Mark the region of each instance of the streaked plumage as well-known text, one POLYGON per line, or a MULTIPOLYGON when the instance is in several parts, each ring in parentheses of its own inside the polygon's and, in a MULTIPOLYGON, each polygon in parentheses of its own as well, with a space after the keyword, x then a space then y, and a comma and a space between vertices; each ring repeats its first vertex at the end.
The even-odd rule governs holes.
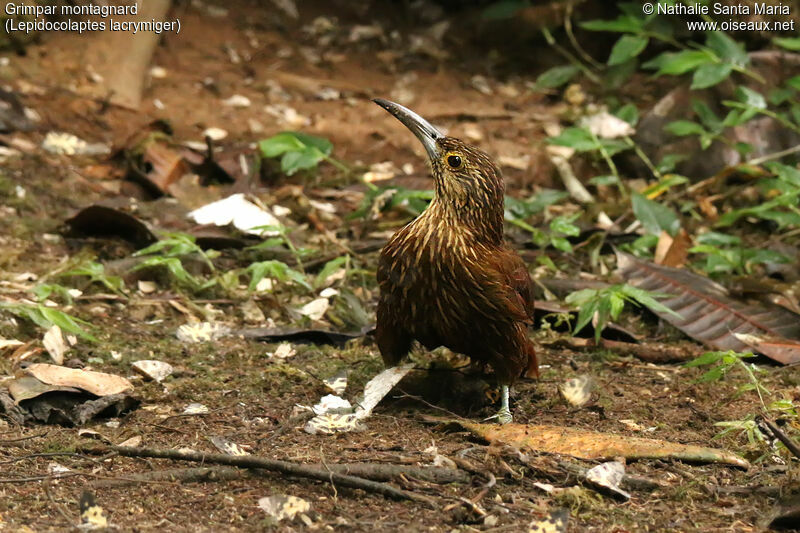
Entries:
POLYGON ((411 129, 424 144, 430 158, 435 186, 435 196, 428 208, 418 217, 395 234, 381 252, 377 274, 380 292, 377 314, 377 342, 385 363, 394 366, 407 354, 413 341, 417 340, 430 350, 443 345, 474 360, 490 364, 501 384, 510 385, 523 373, 538 374, 534 348, 526 332, 532 320, 534 307, 532 283, 524 262, 503 240, 504 184, 499 169, 485 153, 454 138, 445 137, 417 115, 391 102, 375 100, 411 129))

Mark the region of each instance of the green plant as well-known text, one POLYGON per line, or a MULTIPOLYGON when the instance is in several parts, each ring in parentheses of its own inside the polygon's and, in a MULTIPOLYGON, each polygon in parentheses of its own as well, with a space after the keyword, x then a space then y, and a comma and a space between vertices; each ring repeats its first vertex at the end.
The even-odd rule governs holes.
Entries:
POLYGON ((165 233, 164 238, 149 246, 136 252, 134 256, 138 257, 149 256, 130 270, 135 271, 157 267, 163 268, 180 284, 194 291, 205 290, 217 284, 216 270, 211 259, 219 254, 213 251, 206 252, 197 245, 193 236, 181 233, 165 233), (206 281, 197 278, 189 273, 183 265, 182 258, 191 255, 197 257, 206 264, 212 274, 212 278, 206 281))
POLYGON ((659 293, 654 293, 625 284, 619 284, 600 289, 583 289, 570 294, 565 298, 565 302, 580 309, 573 333, 576 334, 586 326, 596 315, 595 340, 599 341, 602 331, 610 320, 617 320, 627 302, 647 307, 654 311, 664 312, 680 318, 679 314, 655 300, 667 296, 659 293))
POLYGON ((740 237, 714 232, 708 232, 700 235, 696 239, 697 245, 691 248, 689 252, 705 255, 705 261, 699 267, 708 274, 732 273, 743 275, 753 273, 754 265, 766 263, 790 263, 790 258, 778 252, 772 250, 747 248, 742 245, 742 241, 740 237))
POLYGON ((327 139, 299 132, 286 131, 259 142, 259 149, 263 158, 281 158, 281 171, 290 176, 301 170, 315 169, 323 161, 327 161, 342 171, 348 171, 347 167, 330 156, 333 149, 332 143, 327 139))
POLYGON ((302 262, 305 257, 314 253, 313 249, 297 248, 289 236, 289 228, 282 225, 270 225, 268 226, 260 226, 252 229, 263 231, 269 233, 278 234, 267 239, 262 242, 247 248, 248 250, 257 251, 285 245, 294 257, 298 267, 302 271, 304 271, 302 262))
POLYGON ((380 187, 366 182, 367 190, 358 209, 348 215, 347 220, 373 218, 382 211, 397 208, 402 209, 413 216, 419 215, 427 206, 434 196, 434 190, 413 190, 400 187, 380 187))
POLYGON ((251 279, 248 290, 252 292, 263 278, 270 277, 282 281, 292 281, 309 290, 312 288, 307 281, 304 274, 292 269, 283 262, 274 260, 252 263, 245 269, 245 273, 249 274, 251 279))
POLYGON ((580 213, 575 213, 571 215, 561 215, 552 219, 548 226, 548 231, 543 231, 531 226, 526 227, 531 233, 533 242, 538 246, 543 247, 550 245, 559 250, 567 253, 572 252, 573 248, 567 237, 574 237, 580 235, 580 229, 572 223, 580 216, 580 213))
POLYGON ((42 328, 48 329, 54 325, 58 325, 62 330, 80 336, 80 337, 93 342, 99 342, 98 339, 86 331, 82 326, 91 327, 91 324, 64 312, 38 303, 26 302, 0 302, 0 310, 8 312, 21 318, 29 320, 42 328))
POLYGON ((107 289, 119 295, 124 295, 124 283, 121 277, 106 274, 104 265, 95 261, 88 261, 60 274, 60 277, 79 276, 84 276, 89 278, 89 284, 98 283, 107 289))

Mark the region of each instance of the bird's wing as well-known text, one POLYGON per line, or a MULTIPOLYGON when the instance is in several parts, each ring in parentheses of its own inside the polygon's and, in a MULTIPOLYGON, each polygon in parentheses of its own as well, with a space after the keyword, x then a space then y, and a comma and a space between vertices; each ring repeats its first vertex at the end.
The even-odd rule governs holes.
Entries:
POLYGON ((517 313, 532 321, 534 314, 534 286, 529 273, 525 264, 521 257, 514 251, 504 247, 503 253, 496 255, 499 259, 499 269, 511 293, 509 298, 517 313))

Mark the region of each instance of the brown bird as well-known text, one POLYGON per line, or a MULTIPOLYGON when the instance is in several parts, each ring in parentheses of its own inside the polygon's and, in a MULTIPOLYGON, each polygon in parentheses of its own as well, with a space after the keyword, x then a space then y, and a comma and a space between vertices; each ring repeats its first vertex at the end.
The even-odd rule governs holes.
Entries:
POLYGON ((523 373, 538 377, 538 365, 533 345, 527 336, 527 326, 532 322, 534 305, 532 281, 523 260, 504 241, 504 183, 500 170, 486 154, 458 139, 446 136, 413 111, 387 100, 375 99, 377 103, 410 129, 426 149, 435 183, 435 196, 423 213, 393 235, 381 253, 377 272, 380 294, 377 310, 376 338, 385 365, 393 366, 406 356, 415 339, 428 349, 443 346, 468 356, 474 362, 489 363, 502 387, 502 404, 497 419, 502 423, 512 422, 509 406, 509 388, 523 373))

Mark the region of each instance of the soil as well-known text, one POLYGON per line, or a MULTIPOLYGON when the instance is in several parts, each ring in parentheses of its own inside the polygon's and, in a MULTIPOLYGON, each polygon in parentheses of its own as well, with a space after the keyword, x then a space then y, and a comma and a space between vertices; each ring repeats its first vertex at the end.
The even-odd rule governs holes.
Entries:
MULTIPOLYGON (((169 468, 195 466, 162 460, 88 456, 72 452, 88 442, 76 428, 44 425, 19 426, 0 416, 0 531, 64 531, 77 526, 81 493, 89 489, 119 531, 337 530, 342 531, 522 531, 561 508, 569 509, 569 531, 757 531, 765 527, 779 497, 796 489, 796 470, 788 458, 734 431, 718 438, 717 422, 739 420, 759 411, 754 393, 736 394, 747 378, 735 372, 722 382, 696 383, 703 370, 677 365, 653 365, 607 351, 540 348, 541 380, 519 382, 511 397, 515 422, 566 426, 728 448, 754 461, 749 471, 723 466, 647 460, 629 462, 626 472, 656 479, 665 487, 654 491, 635 490, 627 503, 605 496, 568 478, 548 479, 535 469, 536 455, 528 466, 507 449, 492 447, 463 432, 448 432, 423 420, 423 414, 442 416, 444 409, 477 421, 493 414, 492 386, 471 378, 473 393, 442 388, 440 374, 420 370, 378 407, 364 432, 310 436, 293 417, 296 405, 313 405, 327 392, 320 380, 350 370, 346 397, 353 399, 383 366, 370 336, 348 342, 344 347, 294 343, 296 355, 279 363, 269 356, 278 344, 232 337, 191 345, 177 340, 175 330, 188 321, 215 317, 235 328, 248 326, 242 300, 219 294, 189 296, 161 278, 155 294, 136 292, 137 277, 128 276, 130 299, 112 298, 99 286, 83 287, 86 296, 61 309, 89 321, 100 343, 80 341, 66 357, 87 368, 127 376, 133 361, 154 358, 172 363, 176 372, 161 384, 131 376, 142 405, 113 423, 101 419, 86 425, 114 444, 139 436, 143 446, 217 452, 208 437, 222 436, 258 456, 308 463, 361 462, 430 465, 437 455, 465 458, 480 472, 470 484, 433 485, 407 478, 398 485, 434 498, 436 508, 324 483, 272 474, 240 479, 187 483, 160 481, 93 489, 94 482, 169 468), (293 495, 311 502, 310 521, 275 522, 257 505, 260 498, 277 494, 293 495), (591 374, 597 385, 590 407, 570 408, 558 394, 558 384, 579 374, 591 374), (208 406, 208 414, 182 415, 190 402, 208 406), (50 469, 55 462, 74 474, 58 479, 50 469), (547 494, 535 482, 571 488, 547 494)), ((123 178, 126 166, 118 154, 108 160, 50 155, 38 148, 47 131, 68 131, 85 140, 123 149, 156 119, 168 119, 175 141, 200 141, 206 127, 224 128, 229 135, 219 143, 221 154, 232 153, 287 128, 264 110, 264 106, 284 103, 311 120, 302 130, 332 140, 335 158, 359 169, 385 160, 414 170, 392 181, 410 188, 429 188, 421 146, 405 129, 368 98, 405 96, 408 105, 454 135, 468 138, 495 156, 525 161, 504 167, 509 194, 519 197, 558 183, 541 149, 545 122, 557 122, 565 106, 560 97, 527 90, 526 84, 553 61, 551 50, 532 33, 504 42, 490 31, 469 40, 474 21, 462 28, 454 15, 451 35, 429 53, 395 53, 393 31, 403 39, 423 27, 405 7, 372 5, 364 13, 344 3, 303 4, 298 22, 277 13, 272 3, 225 2, 226 16, 213 17, 201 2, 176 6, 183 31, 165 36, 152 59, 167 75, 151 79, 140 111, 123 110, 89 94, 98 91, 85 58, 94 36, 54 33, 42 35, 0 69, 6 84, 41 118, 33 131, 8 133, 1 140, 28 140, 33 146, 0 167, 2 292, 12 299, 27 297, 19 285, 31 286, 82 254, 112 264, 134 251, 119 240, 62 238, 62 223, 81 208, 103 200, 139 198, 143 219, 165 229, 198 199, 189 196, 185 204, 153 199, 148 191, 123 178), (328 46, 304 29, 317 17, 336 18, 337 37, 328 46), (385 36, 352 42, 347 37, 355 25, 381 24, 385 36), (236 93, 250 98, 251 106, 237 109, 220 103, 236 93), (319 100, 314 84, 339 90, 341 98, 319 100), (475 88, 478 74, 490 85, 486 95, 475 88)), ((344 220, 363 196, 366 187, 323 164, 319 174, 287 177, 273 173, 246 190, 268 203, 283 201, 294 206, 312 200, 333 202, 337 213, 328 219, 297 216, 295 236, 305 245, 338 249, 315 233, 314 220, 345 243, 392 230, 409 217, 397 212, 370 223, 344 220), (303 185, 299 195, 286 185, 303 185)), ((313 298, 285 290, 254 298, 260 309, 278 327, 293 325, 291 310, 313 298)), ((377 293, 374 279, 375 251, 354 259, 359 272, 346 281, 371 315, 377 293)), ((794 369, 766 366, 762 381, 775 398, 796 399, 799 389, 794 369)), ((42 331, 23 321, 1 314, 0 336, 38 344, 42 331)), ((678 335, 649 319, 631 318, 652 339, 672 342, 678 335)), ((652 100, 645 82, 618 94, 644 107, 652 100)), ((225 249, 217 263, 231 268, 246 266, 249 255, 225 249)), ((1 373, 11 375, 23 364, 6 351, 0 359, 1 373)), ((208 186, 210 197, 224 197, 238 184, 208 186)), ((552 340, 553 331, 533 331, 536 342, 552 340)), ((49 362, 42 350, 24 361, 49 362)))

